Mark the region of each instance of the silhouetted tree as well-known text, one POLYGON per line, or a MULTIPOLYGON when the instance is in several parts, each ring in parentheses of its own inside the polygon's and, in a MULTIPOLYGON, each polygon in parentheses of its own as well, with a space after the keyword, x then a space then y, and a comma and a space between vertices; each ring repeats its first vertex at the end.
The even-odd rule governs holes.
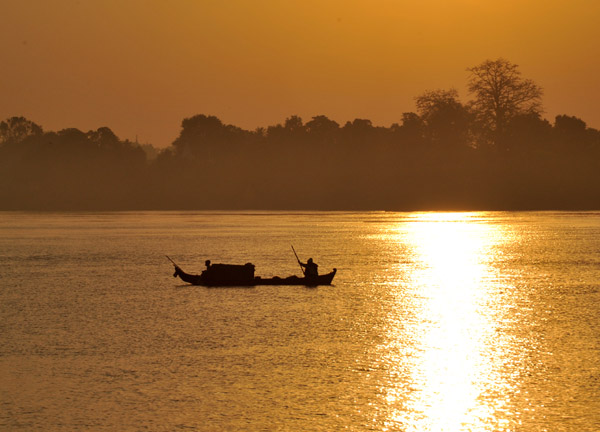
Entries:
POLYGON ((371 120, 357 118, 352 121, 347 121, 340 131, 341 143, 346 149, 351 149, 355 157, 359 156, 360 152, 365 152, 367 154, 372 151, 375 138, 376 129, 372 124, 371 120))
POLYGON ((564 141, 575 142, 582 143, 586 141, 586 136, 587 126, 585 122, 577 117, 564 115, 559 115, 555 117, 554 129, 559 138, 564 141))
POLYGON ((190 157, 212 161, 221 154, 234 152, 237 148, 239 144, 249 140, 251 133, 233 125, 227 125, 215 116, 197 115, 190 118, 187 118, 182 121, 180 136, 172 143, 177 155, 184 157, 190 157))
POLYGON ((487 60, 479 65, 467 69, 470 73, 468 84, 469 92, 473 94, 475 98, 472 102, 472 106, 483 128, 493 134, 495 139, 504 132, 508 123, 512 117, 522 114, 538 114, 542 113, 541 99, 543 92, 541 88, 531 80, 522 78, 518 66, 504 59, 500 58, 496 60, 487 60))
POLYGON ((120 142, 119 138, 113 132, 110 128, 106 127, 102 127, 94 131, 89 131, 87 134, 88 139, 92 142, 97 144, 100 147, 116 147, 120 142))
POLYGON ((423 125, 423 121, 419 115, 413 112, 406 112, 402 114, 402 127, 409 129, 418 130, 422 129, 423 125))
POLYGON ((589 156, 591 152, 596 152, 600 150, 600 143, 598 140, 598 131, 587 127, 586 122, 574 116, 562 115, 555 116, 555 121, 553 129, 560 151, 573 153, 574 152, 583 152, 589 156))
POLYGON ((11 117, 4 121, 0 122, 0 145, 8 143, 20 142, 21 141, 29 136, 41 135, 43 131, 41 127, 33 122, 23 117, 16 117, 11 117))
POLYGON ((537 113, 532 112, 517 115, 511 118, 506 127, 505 133, 502 137, 502 146, 505 150, 519 152, 521 158, 523 152, 540 151, 545 151, 549 150, 550 136, 552 129, 551 124, 537 113))
POLYGON ((400 141, 406 144, 413 146, 422 141, 424 128, 425 126, 422 118, 417 113, 411 112, 406 112, 402 114, 402 124, 396 129, 394 131, 400 141))
POLYGON ((223 133, 224 126, 220 119, 214 116, 198 115, 189 118, 185 118, 182 122, 180 136, 173 142, 173 146, 177 154, 184 156, 197 156, 203 153, 207 155, 207 146, 220 138, 223 133))
POLYGON ((294 115, 288 118, 287 118, 285 122, 284 127, 288 132, 294 134, 301 133, 305 131, 305 128, 303 124, 302 118, 296 115, 294 115))
POLYGON ((314 117, 305 125, 307 132, 314 136, 318 136, 329 135, 336 133, 339 129, 340 125, 336 122, 323 115, 319 115, 314 117))
POLYGON ((301 118, 296 115, 292 115, 285 120, 284 124, 278 124, 273 126, 269 126, 266 130, 266 136, 270 144, 277 146, 284 145, 289 146, 293 142, 297 143, 302 140, 306 132, 306 128, 301 118))
POLYGON ((586 122, 574 116, 562 115, 557 115, 555 118, 554 129, 563 133, 569 134, 573 133, 580 134, 584 133, 587 127, 586 122))
POLYGON ((438 90, 428 91, 421 95, 415 98, 416 107, 424 126, 424 131, 426 135, 432 143, 444 145, 447 147, 467 146, 470 123, 470 113, 458 99, 458 92, 454 89, 450 90, 438 90))
POLYGON ((365 119, 361 119, 357 118, 352 121, 353 122, 348 121, 344 126, 345 129, 364 133, 370 131, 373 127, 371 120, 365 119))
POLYGON ((267 132, 266 128, 262 127, 257 127, 254 132, 257 137, 262 138, 266 137, 267 133, 267 132))
POLYGON ((313 116, 313 118, 305 124, 306 134, 305 145, 315 151, 320 155, 324 157, 330 157, 334 155, 326 152, 334 151, 334 152, 340 137, 340 127, 338 123, 323 115, 313 116))

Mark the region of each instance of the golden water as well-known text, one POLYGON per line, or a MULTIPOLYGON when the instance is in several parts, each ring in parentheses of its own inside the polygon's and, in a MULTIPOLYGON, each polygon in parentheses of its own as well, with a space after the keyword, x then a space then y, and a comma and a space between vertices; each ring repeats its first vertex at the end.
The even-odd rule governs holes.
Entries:
POLYGON ((145 213, 65 214, 0 213, 0 430, 22 431, 123 430, 242 430, 539 431, 600 431, 600 213, 237 213, 149 212, 145 213), (172 278, 172 266, 163 255, 168 254, 189 272, 199 272, 205 259, 227 263, 255 263, 257 276, 301 274, 289 245, 293 244, 303 260, 313 257, 322 273, 338 267, 333 287, 294 287, 214 288, 192 287, 172 278))

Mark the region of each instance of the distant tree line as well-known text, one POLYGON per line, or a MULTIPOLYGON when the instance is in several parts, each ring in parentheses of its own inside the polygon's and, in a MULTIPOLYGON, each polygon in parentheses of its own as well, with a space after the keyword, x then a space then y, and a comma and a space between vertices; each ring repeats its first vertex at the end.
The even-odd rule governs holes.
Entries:
POLYGON ((197 115, 182 121, 180 134, 170 147, 153 155, 154 148, 118 138, 108 127, 85 133, 74 128, 50 133, 23 117, 12 117, 0 123, 0 210, 257 209, 381 209, 392 210, 519 209, 598 209, 600 205, 600 132, 574 116, 558 115, 552 123, 542 117, 542 88, 522 76, 517 66, 501 58, 467 69, 470 100, 464 104, 455 89, 428 91, 415 98, 416 112, 405 113, 390 127, 376 127, 368 119, 356 119, 341 125, 321 114, 305 122, 298 115, 287 118, 284 123, 249 131, 224 123, 215 116, 197 115))

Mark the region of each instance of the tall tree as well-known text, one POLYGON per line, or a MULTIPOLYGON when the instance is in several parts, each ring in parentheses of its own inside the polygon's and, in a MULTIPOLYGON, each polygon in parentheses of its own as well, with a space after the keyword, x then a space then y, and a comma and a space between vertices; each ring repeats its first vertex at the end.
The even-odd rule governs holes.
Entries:
POLYGON ((502 58, 495 60, 487 60, 477 66, 466 69, 470 72, 468 84, 468 90, 476 97, 472 102, 472 106, 485 130, 493 133, 498 137, 504 132, 508 123, 513 117, 523 114, 542 114, 541 98, 543 93, 542 88, 529 79, 524 79, 521 75, 518 66, 502 58))

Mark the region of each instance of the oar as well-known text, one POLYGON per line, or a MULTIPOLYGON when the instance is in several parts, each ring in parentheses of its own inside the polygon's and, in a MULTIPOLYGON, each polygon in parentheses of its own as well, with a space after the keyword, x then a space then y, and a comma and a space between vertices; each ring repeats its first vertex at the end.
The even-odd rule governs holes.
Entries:
POLYGON ((292 244, 291 247, 297 259, 298 263, 300 266, 302 272, 305 277, 305 272, 300 260, 299 259, 297 254, 292 244))
POLYGON ((165 255, 172 263, 174 266, 179 268, 179 267, 169 256, 165 255))

